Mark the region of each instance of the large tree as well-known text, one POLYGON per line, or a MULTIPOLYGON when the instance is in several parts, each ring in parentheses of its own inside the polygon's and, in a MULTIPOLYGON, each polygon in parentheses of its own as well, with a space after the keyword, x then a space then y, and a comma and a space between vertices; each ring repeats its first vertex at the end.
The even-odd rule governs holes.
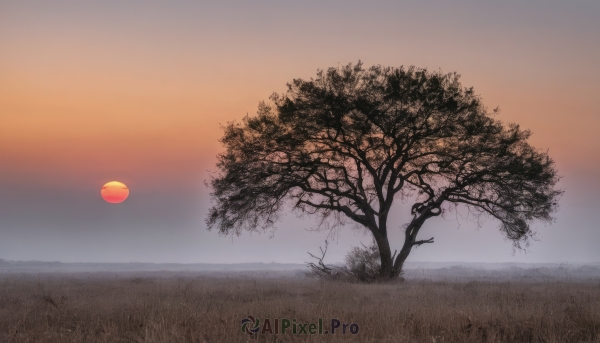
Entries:
POLYGON ((240 123, 227 123, 221 141, 227 150, 218 156, 218 172, 211 180, 213 205, 206 219, 209 228, 217 227, 222 234, 239 234, 245 230, 263 230, 273 226, 286 205, 303 213, 316 214, 338 225, 348 218, 370 231, 379 249, 381 261, 380 277, 387 278, 398 276, 413 246, 433 242, 433 238, 417 241, 417 235, 426 220, 462 206, 477 215, 488 215, 498 220, 501 232, 519 248, 534 235, 530 225, 534 220, 551 221, 561 192, 555 188, 559 178, 553 161, 547 154, 532 147, 527 141, 531 133, 515 124, 505 125, 495 118, 497 110, 489 112, 473 89, 461 86, 457 73, 444 74, 414 67, 365 67, 360 63, 318 72, 315 79, 294 79, 285 93, 272 95, 269 103, 260 102, 256 116, 247 117, 240 123), (395 199, 414 201, 408 222, 404 225, 405 239, 399 254, 393 254, 388 237, 390 212, 395 199))

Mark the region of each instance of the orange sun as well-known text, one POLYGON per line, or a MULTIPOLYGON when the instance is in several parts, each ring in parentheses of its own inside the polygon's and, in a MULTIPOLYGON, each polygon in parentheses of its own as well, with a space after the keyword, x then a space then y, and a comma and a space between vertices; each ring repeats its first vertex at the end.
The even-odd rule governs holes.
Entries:
POLYGON ((117 204, 123 202, 127 198, 129 194, 129 190, 127 186, 120 182, 116 181, 112 181, 107 183, 102 187, 101 191, 101 195, 103 199, 109 203, 117 204))

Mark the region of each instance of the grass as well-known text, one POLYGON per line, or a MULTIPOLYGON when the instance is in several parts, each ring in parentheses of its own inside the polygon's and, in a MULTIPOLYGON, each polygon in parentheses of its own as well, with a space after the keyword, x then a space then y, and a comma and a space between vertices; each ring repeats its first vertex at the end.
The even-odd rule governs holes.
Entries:
POLYGON ((0 276, 0 342, 313 342, 574 342, 600 341, 600 285, 599 281, 547 282, 478 282, 410 281, 399 283, 366 285, 287 277, 254 278, 246 276, 215 276, 192 274, 178 275, 157 273, 140 275, 97 274, 71 274, 9 275, 0 276), (337 318, 346 323, 357 323, 360 329, 358 334, 312 335, 258 335, 257 339, 241 332, 241 320, 249 315, 259 318, 281 318, 296 319, 298 323, 316 322, 321 317, 329 327, 331 318, 337 318))

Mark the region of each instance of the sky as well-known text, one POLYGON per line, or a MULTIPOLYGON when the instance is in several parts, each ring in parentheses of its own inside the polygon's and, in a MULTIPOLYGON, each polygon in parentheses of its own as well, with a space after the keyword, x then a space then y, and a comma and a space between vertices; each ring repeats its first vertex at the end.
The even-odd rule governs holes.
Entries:
MULTIPOLYGON (((271 233, 224 237, 206 229, 204 219, 211 202, 205 182, 215 170, 216 156, 221 150, 222 125, 255 113, 259 102, 276 92, 281 93, 294 78, 310 79, 318 70, 361 61, 366 65, 415 66, 460 73, 463 86, 473 86, 488 108, 501 107, 500 121, 515 122, 532 131, 531 144, 553 156, 562 177, 559 187, 565 191, 554 225, 534 225, 539 237, 528 250, 514 252, 491 218, 480 228, 459 213, 429 220, 421 230, 419 238, 435 237, 435 243, 413 249, 408 261, 600 263, 600 95, 600 20, 600 1, 551 1, 236 1, 0 1, 0 259, 75 262, 161 262, 184 263, 305 262, 327 238, 334 238, 325 262, 341 262, 349 248, 371 240, 364 232, 346 227, 335 233, 310 231, 316 221, 288 212, 271 233), (116 179, 130 187, 129 199, 118 205, 105 203, 99 194, 103 184, 116 179)), ((400 226, 409 220, 409 204, 397 204, 390 219, 392 249, 400 249, 404 239, 400 226)))

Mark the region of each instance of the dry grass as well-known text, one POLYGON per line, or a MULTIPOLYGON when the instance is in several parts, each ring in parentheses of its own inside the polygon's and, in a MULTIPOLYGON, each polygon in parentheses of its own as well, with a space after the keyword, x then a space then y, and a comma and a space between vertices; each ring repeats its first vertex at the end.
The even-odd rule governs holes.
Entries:
POLYGON ((403 283, 366 285, 322 282, 313 279, 285 278, 214 277, 194 275, 166 277, 162 274, 134 276, 91 274, 29 276, 25 275, 0 276, 0 342, 235 342, 256 341, 240 330, 240 320, 249 315, 261 318, 288 318, 303 322, 314 322, 323 317, 326 322, 335 317, 346 323, 356 322, 360 327, 359 335, 259 335, 258 341, 277 342, 283 341, 306 342, 336 341, 377 342, 575 342, 600 341, 600 282, 537 282, 529 283, 410 281, 403 283))

